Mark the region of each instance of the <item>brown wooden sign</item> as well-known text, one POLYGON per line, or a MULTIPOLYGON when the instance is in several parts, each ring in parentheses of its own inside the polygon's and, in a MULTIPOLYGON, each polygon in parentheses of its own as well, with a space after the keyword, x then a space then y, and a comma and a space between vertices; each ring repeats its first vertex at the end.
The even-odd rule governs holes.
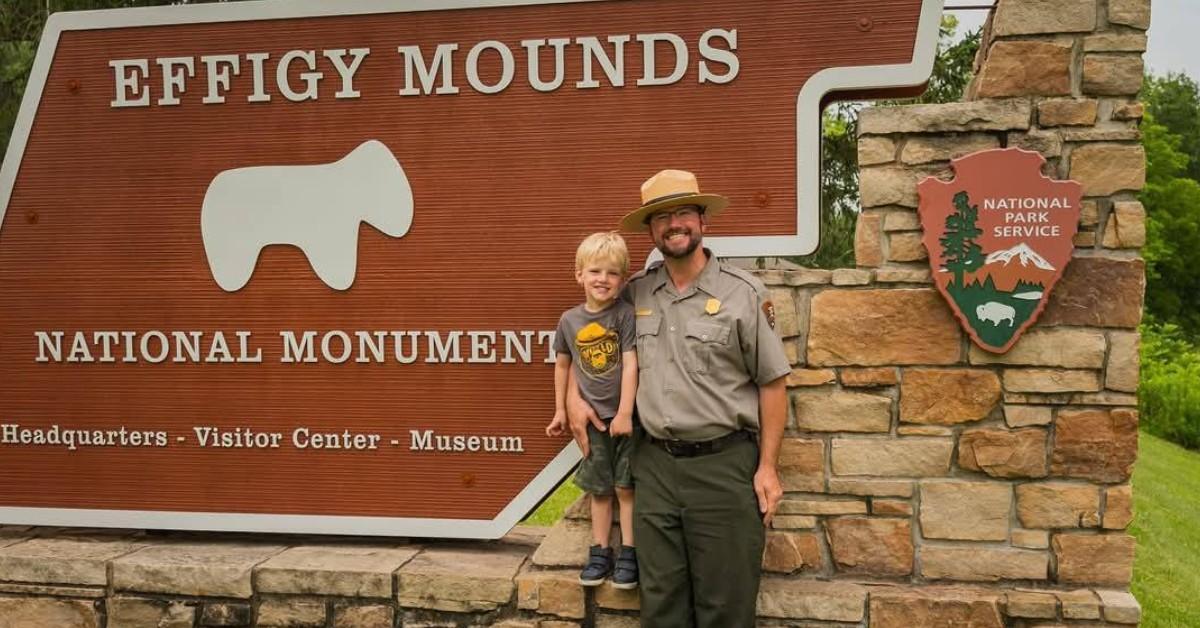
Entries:
POLYGON ((1045 159, 1035 152, 1012 148, 977 152, 952 161, 955 177, 951 182, 929 177, 919 184, 919 211, 936 286, 947 300, 961 324, 978 346, 994 353, 1005 353, 1015 344, 1023 332, 1036 321, 1074 252, 1074 237, 1080 217, 1082 188, 1076 181, 1053 181, 1040 172, 1045 159))
MULTIPOLYGON (((47 28, 0 178, 0 522, 473 537, 499 537, 568 474, 580 455, 572 444, 542 435, 552 412, 552 334, 558 314, 581 299, 572 276, 574 247, 587 232, 612 228, 637 203, 639 182, 663 167, 687 168, 734 203, 712 226, 710 242, 723 255, 803 254, 816 247, 820 108, 841 91, 889 96, 923 84, 931 67, 941 3, 933 0, 791 1, 655 0, 543 1, 523 0, 299 1, 55 14, 47 28)), ((631 238, 636 260, 643 260, 650 242, 631 238)))

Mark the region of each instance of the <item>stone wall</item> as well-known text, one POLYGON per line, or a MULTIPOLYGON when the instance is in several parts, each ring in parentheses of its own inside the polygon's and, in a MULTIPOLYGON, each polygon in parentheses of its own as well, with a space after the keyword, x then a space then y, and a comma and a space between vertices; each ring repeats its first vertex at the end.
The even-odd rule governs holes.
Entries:
MULTIPOLYGON (((582 500, 571 508, 562 524, 550 530, 521 528, 498 542, 454 542, 312 538, 256 535, 200 535, 14 527, 0 527, 0 628, 192 628, 257 626, 276 628, 455 628, 490 626, 498 628, 637 628, 637 593, 604 586, 588 591, 578 584, 578 566, 586 552, 588 524, 582 500)), ((947 586, 892 576, 871 577, 876 573, 900 574, 913 562, 910 522, 904 516, 913 503, 900 491, 884 490, 886 497, 834 500, 792 500, 800 512, 822 513, 784 515, 786 529, 771 532, 760 605, 762 627, 941 626, 1057 626, 1052 617, 1085 620, 1088 626, 1137 623, 1138 603, 1119 585, 1074 584, 1056 589, 947 586), (855 558, 833 551, 845 540, 874 549, 855 558), (844 571, 854 577, 813 578, 815 574, 836 575, 844 571), (823 526, 829 540, 816 532, 823 526)), ((931 484, 922 498, 944 500, 954 495, 953 489, 931 484)), ((1037 516, 1059 516, 1059 511, 1046 509, 1037 516)), ((976 564, 979 559, 962 558, 962 564, 976 564)))
MULTIPOLYGON (((795 367, 788 380, 792 412, 780 462, 787 495, 768 541, 759 606, 763 626, 998 626, 1136 625, 1141 609, 1128 591, 1133 561, 1131 473, 1137 445, 1138 332, 1144 286, 1144 210, 1135 197, 1145 178, 1138 100, 1149 15, 1149 0, 1001 0, 981 48, 978 71, 966 103, 868 109, 861 114, 859 154, 863 207, 855 237, 856 269, 760 271, 776 303, 778 327, 795 367), (971 344, 932 285, 916 212, 916 182, 926 176, 949 176, 949 159, 978 150, 1006 146, 1034 149, 1047 157, 1046 175, 1080 181, 1085 198, 1075 256, 1037 324, 1004 356, 983 352, 971 344)), ((18 528, 0 529, 0 628, 35 626, 94 627, 292 626, 373 628, 389 626, 636 627, 637 593, 579 587, 576 578, 589 541, 585 504, 579 503, 544 538, 523 530, 499 543, 352 544, 285 538, 84 533, 18 528)))
MULTIPOLYGON (((765 626, 769 620, 859 622, 871 626, 971 625, 1005 626, 1138 623, 1139 606, 1129 593, 1135 542, 1125 531, 1132 518, 1131 474, 1137 451, 1138 332, 1144 288, 1144 210, 1135 197, 1145 180, 1145 155, 1140 143, 1142 60, 1149 20, 1149 0, 1000 0, 977 59, 977 74, 964 103, 866 109, 860 116, 861 213, 855 236, 856 268, 835 270, 765 270, 758 273, 773 293, 779 330, 795 365, 788 382, 793 410, 780 458, 786 495, 763 563, 770 576, 758 602, 765 626), (950 178, 949 160, 978 150, 1015 146, 1043 153, 1047 177, 1081 182, 1085 200, 1073 259, 1036 325, 1004 356, 973 346, 933 285, 917 212, 917 182, 928 176, 950 178)), ((586 539, 586 522, 562 522, 532 560, 546 569, 575 566, 586 539)))
MULTIPOLYGON (((518 530, 499 542, 428 542, 416 545, 402 540, 320 539, 257 535, 202 535, 13 527, 0 527, 0 628, 177 628, 255 626, 279 628, 441 628, 488 625, 503 628, 561 628, 580 625, 567 619, 585 617, 583 589, 556 588, 548 573, 531 573, 528 558, 541 541, 541 529, 518 530), (548 618, 532 612, 540 606, 553 613, 548 618)), ((636 625, 635 618, 617 613, 607 625, 636 625)))

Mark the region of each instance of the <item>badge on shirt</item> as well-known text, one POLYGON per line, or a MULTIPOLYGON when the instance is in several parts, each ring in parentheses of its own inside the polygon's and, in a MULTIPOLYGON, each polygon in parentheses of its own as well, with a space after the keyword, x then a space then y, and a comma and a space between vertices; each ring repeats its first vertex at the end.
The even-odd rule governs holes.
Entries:
POLYGON ((775 312, 775 307, 771 301, 768 300, 763 302, 762 307, 763 312, 771 329, 774 329, 776 317, 775 312))
POLYGON ((704 308, 706 313, 710 315, 714 315, 718 313, 722 302, 715 298, 711 298, 707 300, 704 308))
POLYGON ((653 314, 653 310, 649 309, 639 309, 635 311, 635 316, 640 317, 645 316, 649 316, 653 314))

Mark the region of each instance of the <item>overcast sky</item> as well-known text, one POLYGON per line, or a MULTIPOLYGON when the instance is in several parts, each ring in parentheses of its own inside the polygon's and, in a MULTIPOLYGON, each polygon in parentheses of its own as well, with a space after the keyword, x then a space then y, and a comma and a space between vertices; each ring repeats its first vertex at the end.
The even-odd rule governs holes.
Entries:
MULTIPOLYGON (((1200 40, 1197 36, 1197 29, 1200 25, 1200 0, 1153 0, 1148 49, 1144 57, 1148 70, 1155 74, 1165 74, 1169 72, 1182 72, 1200 82, 1200 40)), ((962 32, 980 27, 987 14, 987 10, 951 11, 960 21, 962 32)), ((946 0, 945 6, 994 4, 994 0, 946 0)))

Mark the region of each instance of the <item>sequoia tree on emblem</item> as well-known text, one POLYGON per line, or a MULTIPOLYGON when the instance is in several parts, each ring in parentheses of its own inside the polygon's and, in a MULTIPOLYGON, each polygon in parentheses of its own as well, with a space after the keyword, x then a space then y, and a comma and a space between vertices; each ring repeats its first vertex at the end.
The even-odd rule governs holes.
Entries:
POLYGON ((952 161, 955 177, 951 182, 931 177, 919 183, 919 212, 935 284, 969 335, 982 349, 997 353, 1007 352, 1026 329, 1036 321, 1072 255, 1081 206, 1081 186, 1074 181, 1054 181, 1040 172, 1045 160, 1039 153, 1014 148, 980 151, 952 161))

